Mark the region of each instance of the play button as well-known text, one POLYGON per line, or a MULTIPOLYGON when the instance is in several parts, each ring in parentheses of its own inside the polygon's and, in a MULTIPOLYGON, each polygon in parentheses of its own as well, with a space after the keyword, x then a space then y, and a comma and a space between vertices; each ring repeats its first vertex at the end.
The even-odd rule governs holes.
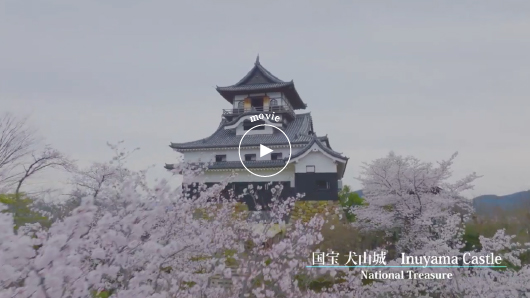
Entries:
POLYGON ((274 176, 282 172, 290 162, 292 151, 290 140, 285 132, 276 126, 268 124, 260 124, 251 128, 244 133, 239 143, 238 154, 239 152, 239 158, 244 168, 252 175, 265 178, 274 176), (253 139, 246 142, 243 141, 249 132, 256 128, 262 126, 266 126, 270 127, 274 130, 278 130, 285 138, 285 143, 281 142, 278 142, 278 137, 274 137, 274 140, 269 139, 278 133, 273 133, 273 136, 269 133, 261 135, 254 134, 250 137, 253 139), (256 174, 248 168, 265 171, 265 173, 276 168, 281 168, 278 172, 267 175, 256 174), (271 154, 270 160, 268 157, 263 157, 275 151, 259 142, 267 144, 272 143, 268 146, 278 146, 277 154, 274 158, 271 154), (288 158, 281 158, 287 155, 285 145, 289 145, 288 158), (259 144, 259 159, 256 160, 257 146, 259 144), (244 156, 244 162, 241 153, 243 143, 245 153, 244 156))
POLYGON ((272 152, 273 152, 273 150, 261 144, 260 145, 260 157, 262 157, 272 152))

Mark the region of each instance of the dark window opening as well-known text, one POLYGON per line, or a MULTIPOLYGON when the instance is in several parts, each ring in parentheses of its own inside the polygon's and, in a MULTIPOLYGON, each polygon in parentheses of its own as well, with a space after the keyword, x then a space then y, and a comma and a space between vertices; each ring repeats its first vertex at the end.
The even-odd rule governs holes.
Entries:
MULTIPOLYGON (((253 126, 262 125, 260 124, 265 124, 265 122, 261 120, 259 120, 255 122, 253 126)), ((266 126, 264 125, 262 126, 257 127, 253 130, 264 130, 266 126)))
POLYGON ((316 183, 317 189, 320 190, 326 190, 330 189, 330 183, 328 181, 322 180, 317 180, 316 183))
POLYGON ((314 173, 315 171, 315 166, 313 165, 310 165, 306 166, 306 172, 309 173, 314 173))
POLYGON ((282 153, 271 153, 271 160, 281 160, 282 158, 282 153))
POLYGON ((243 122, 243 126, 244 130, 250 130, 248 129, 252 128, 253 125, 250 120, 246 119, 248 120, 246 120, 243 122))
POLYGON ((216 155, 215 157, 215 161, 218 162, 225 162, 226 160, 226 155, 216 155))
POLYGON ((251 98, 251 106, 252 106, 254 110, 261 111, 263 111, 263 97, 254 97, 256 98, 251 98))
MULTIPOLYGON (((252 122, 248 119, 243 122, 243 128, 244 130, 248 130, 258 125, 265 124, 266 123, 262 120, 260 120, 253 122, 252 122)), ((265 129, 265 125, 257 127, 253 130, 263 130, 265 129)))
POLYGON ((255 161, 256 159, 256 154, 245 154, 245 161, 255 161))

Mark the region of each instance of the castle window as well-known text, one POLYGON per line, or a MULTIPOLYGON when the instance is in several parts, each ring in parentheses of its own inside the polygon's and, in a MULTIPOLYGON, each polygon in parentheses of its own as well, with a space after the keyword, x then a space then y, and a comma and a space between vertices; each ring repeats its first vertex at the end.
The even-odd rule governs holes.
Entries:
MULTIPOLYGON (((245 131, 250 129, 255 126, 263 124, 265 124, 266 123, 262 120, 260 120, 253 122, 252 122, 248 119, 243 122, 243 128, 245 131)), ((260 126, 258 127, 257 127, 253 130, 264 130, 265 128, 265 126, 260 126)))
POLYGON ((225 162, 226 160, 226 155, 216 155, 215 159, 217 163, 218 162, 225 162))
POLYGON ((278 111, 279 110, 278 103, 277 99, 271 99, 269 104, 270 108, 270 110, 274 111, 278 111))
POLYGON ((313 165, 310 165, 306 166, 306 172, 309 173, 314 173, 315 171, 315 166, 313 165))
POLYGON ((252 97, 251 100, 251 105, 253 109, 254 110, 259 111, 263 111, 263 97, 252 97))
MULTIPOLYGON (((256 121, 253 126, 262 125, 260 124, 265 124, 265 122, 261 120, 257 121, 256 121)), ((260 127, 257 127, 253 130, 264 130, 266 126, 258 126, 260 127)))
POLYGON ((245 161, 255 161, 256 159, 256 154, 245 154, 245 161))
POLYGON ((247 121, 246 119, 243 123, 243 128, 245 131, 250 129, 254 126, 253 125, 251 121, 247 119, 247 121))
POLYGON ((322 180, 317 180, 316 183, 317 189, 320 190, 329 190, 330 188, 330 183, 328 181, 322 180))
POLYGON ((282 158, 282 153, 271 153, 271 160, 281 160, 282 158))

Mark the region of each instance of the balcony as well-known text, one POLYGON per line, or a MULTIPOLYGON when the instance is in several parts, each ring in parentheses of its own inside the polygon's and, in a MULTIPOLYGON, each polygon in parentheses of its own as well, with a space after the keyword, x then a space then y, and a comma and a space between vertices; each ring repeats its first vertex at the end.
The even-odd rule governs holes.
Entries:
POLYGON ((271 113, 273 112, 278 113, 285 113, 289 115, 294 118, 295 117, 295 113, 291 108, 291 107, 285 105, 283 106, 275 105, 277 106, 270 106, 266 108, 262 107, 239 108, 231 109, 223 109, 223 116, 228 117, 232 117, 240 115, 246 113, 258 113, 262 112, 271 113))

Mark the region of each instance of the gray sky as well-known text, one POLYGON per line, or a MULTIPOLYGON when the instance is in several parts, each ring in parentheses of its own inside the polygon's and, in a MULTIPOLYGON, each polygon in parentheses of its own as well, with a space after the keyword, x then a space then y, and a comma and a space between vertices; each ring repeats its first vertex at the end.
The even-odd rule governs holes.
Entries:
POLYGON ((526 1, 284 1, 6 1, 0 3, 0 112, 10 111, 20 115, 30 115, 32 123, 49 143, 83 163, 108 159, 111 155, 105 144, 123 139, 130 148, 142 147, 131 161, 138 168, 153 164, 160 167, 156 175, 167 176, 160 166, 177 158, 168 146, 170 142, 190 141, 208 136, 215 130, 228 103, 215 91, 214 87, 233 84, 249 71, 258 52, 264 66, 283 80, 294 80, 298 91, 312 113, 316 132, 330 137, 332 148, 350 157, 344 181, 356 188, 360 163, 384 156, 390 151, 435 162, 459 151, 454 173, 457 178, 474 171, 483 176, 469 196, 492 193, 501 195, 530 189, 530 2, 526 1))

